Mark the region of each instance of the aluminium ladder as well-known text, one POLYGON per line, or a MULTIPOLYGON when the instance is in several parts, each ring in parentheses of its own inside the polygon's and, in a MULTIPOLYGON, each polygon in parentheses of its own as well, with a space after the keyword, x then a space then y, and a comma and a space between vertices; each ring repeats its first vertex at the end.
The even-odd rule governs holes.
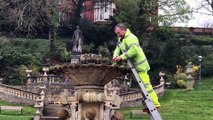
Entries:
POLYGON ((148 94, 144 85, 142 82, 141 77, 140 79, 139 75, 136 70, 134 66, 130 61, 127 56, 125 51, 122 48, 121 42, 118 42, 117 44, 120 49, 125 56, 127 57, 127 61, 137 81, 143 93, 142 94, 144 98, 143 103, 148 109, 150 111, 146 113, 150 114, 149 115, 151 120, 162 120, 162 119, 157 109, 154 105, 151 99, 148 94))

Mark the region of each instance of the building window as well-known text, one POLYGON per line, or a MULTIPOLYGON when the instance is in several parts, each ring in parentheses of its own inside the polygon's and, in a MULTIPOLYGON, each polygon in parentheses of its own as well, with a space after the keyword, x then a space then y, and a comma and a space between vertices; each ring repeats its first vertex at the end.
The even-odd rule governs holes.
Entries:
POLYGON ((94 10, 94 22, 100 21, 104 21, 109 20, 110 16, 113 16, 113 9, 115 8, 115 4, 112 2, 101 1, 97 1, 96 3, 95 1, 94 10))

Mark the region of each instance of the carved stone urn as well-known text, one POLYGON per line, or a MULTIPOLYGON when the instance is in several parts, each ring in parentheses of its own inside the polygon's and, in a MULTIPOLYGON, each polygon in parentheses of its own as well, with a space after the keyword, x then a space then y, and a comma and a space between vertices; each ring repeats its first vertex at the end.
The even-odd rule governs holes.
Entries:
POLYGON ((98 62, 93 62, 97 60, 91 60, 91 58, 93 59, 90 55, 90 59, 83 59, 83 63, 80 62, 75 64, 69 64, 57 65, 50 67, 50 71, 55 72, 53 73, 63 74, 66 79, 74 85, 75 85, 75 91, 73 95, 67 95, 67 103, 69 103, 70 107, 70 120, 110 120, 115 118, 116 114, 115 109, 118 109, 120 105, 121 101, 115 91, 117 91, 116 89, 110 93, 110 96, 106 91, 107 87, 104 87, 107 83, 116 78, 116 77, 126 73, 128 71, 127 68, 123 67, 115 66, 107 64, 100 62, 100 58, 98 62))

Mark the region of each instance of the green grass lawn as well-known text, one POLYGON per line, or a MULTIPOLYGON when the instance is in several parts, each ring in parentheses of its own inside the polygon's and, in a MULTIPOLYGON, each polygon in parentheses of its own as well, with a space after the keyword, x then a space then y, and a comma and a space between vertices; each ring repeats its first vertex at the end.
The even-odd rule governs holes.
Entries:
MULTIPOLYGON (((202 81, 203 83, 199 90, 197 86, 195 90, 190 91, 182 89, 169 89, 165 90, 165 94, 164 95, 160 100, 160 102, 162 106, 159 110, 159 112, 161 115, 163 120, 213 120, 213 92, 211 89, 213 86, 213 78, 207 78, 202 81)), ((23 111, 23 115, 20 115, 20 112, 16 111, 15 112, 3 111, 3 112, 0 116, 0 120, 30 120, 35 113, 35 109, 31 106, 24 106, 23 111)), ((131 108, 124 108, 121 110, 124 115, 124 120, 149 120, 149 116, 134 116, 134 117, 130 119, 130 111, 134 109, 143 109, 142 105, 141 107, 131 108)), ((16 105, 14 104, 8 103, 6 102, 0 101, 0 105, 16 105)))
MULTIPOLYGON (((209 78, 202 80, 203 84, 199 87, 195 87, 195 90, 189 91, 190 90, 178 89, 169 89, 165 90, 165 94, 164 95, 160 100, 160 102, 162 106, 159 110, 159 114, 160 113, 163 120, 213 120, 213 92, 211 89, 213 86, 213 78, 209 78)), ((121 110, 124 115, 125 119, 126 120, 149 120, 149 116, 136 116, 130 119, 130 110, 135 109, 143 109, 143 107, 139 107, 135 108, 125 108, 121 110)))
POLYGON ((23 106, 23 114, 19 114, 21 113, 18 111, 11 111, 5 110, 1 111, 0 118, 0 120, 31 120, 29 119, 33 118, 34 115, 36 111, 34 107, 32 106, 23 105, 19 105, 12 103, 10 103, 0 100, 0 105, 4 105, 7 106, 5 105, 12 106, 23 106))

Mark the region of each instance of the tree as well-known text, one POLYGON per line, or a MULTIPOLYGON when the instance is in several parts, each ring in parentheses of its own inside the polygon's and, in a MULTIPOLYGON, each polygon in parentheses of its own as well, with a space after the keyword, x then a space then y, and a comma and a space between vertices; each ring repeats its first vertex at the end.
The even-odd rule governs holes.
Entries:
POLYGON ((213 22, 212 21, 213 19, 206 19, 208 20, 204 20, 202 24, 201 22, 201 26, 204 28, 213 28, 213 22))
POLYGON ((51 52, 53 46, 57 28, 58 26, 58 13, 57 8, 58 0, 32 0, 28 1, 24 0, 9 1, 3 0, 1 4, 0 5, 2 7, 0 10, 0 14, 1 28, 3 31, 10 32, 17 36, 33 37, 39 34, 44 34, 45 32, 47 36, 48 34, 49 46, 49 51, 51 52), (9 25, 9 30, 8 28, 9 25))
POLYGON ((126 1, 121 0, 117 0, 116 3, 117 9, 116 7, 115 16, 117 22, 123 22, 127 24, 127 26, 139 36, 145 30, 150 26, 158 26, 158 22, 164 25, 171 25, 176 22, 179 21, 184 22, 188 20, 189 20, 189 13, 191 13, 190 7, 186 4, 185 0, 158 0, 160 1, 152 0, 133 0, 135 1, 129 0, 124 0, 126 1), (159 14, 159 12, 163 12, 165 14, 159 14))
POLYGON ((173 25, 173 24, 178 22, 182 23, 187 22, 190 18, 189 16, 191 15, 192 11, 189 5, 187 5, 185 0, 159 0, 159 11, 160 9, 159 19, 158 19, 160 24, 162 24, 164 26, 168 26, 173 25))
POLYGON ((185 63, 183 56, 184 54, 181 48, 181 46, 178 42, 178 41, 173 38, 169 39, 171 40, 167 40, 166 44, 163 50, 162 56, 161 60, 162 58, 164 68, 167 68, 165 69, 170 70, 174 72, 176 70, 174 69, 175 67, 173 66, 178 65, 184 65, 185 63))
POLYGON ((46 19, 44 19, 45 23, 48 28, 48 32, 49 50, 50 54, 52 51, 52 50, 56 36, 56 32, 57 28, 59 25, 58 16, 57 5, 58 1, 56 0, 50 0, 52 1, 47 1, 47 2, 46 6, 48 7, 44 7, 44 10, 43 10, 46 16, 45 15, 46 19))
POLYGON ((202 20, 200 23, 200 27, 201 26, 205 28, 212 28, 213 26, 213 17, 212 19, 213 13, 213 0, 195 0, 194 3, 193 8, 192 6, 193 12, 193 13, 199 15, 206 18, 204 19, 206 20, 202 20))
POLYGON ((74 30, 79 23, 80 23, 81 19, 82 15, 81 17, 82 12, 84 9, 83 3, 88 0, 68 0, 65 2, 59 0, 59 4, 58 7, 60 10, 60 14, 59 18, 61 19, 60 22, 62 26, 68 25, 67 26, 71 27, 72 31, 74 31, 74 30), (66 18, 63 16, 67 16, 66 18), (66 24, 67 23, 69 24, 66 24))
MULTIPOLYGON (((83 4, 85 0, 77 0, 77 2, 73 4, 76 5, 74 7, 74 11, 73 9, 74 13, 74 21, 72 21, 76 24, 79 24, 81 18, 81 14, 83 9, 83 4)), ((73 1, 75 0, 71 0, 73 1)))
POLYGON ((122 1, 124 0, 117 0, 116 2, 115 19, 118 22, 122 22, 126 24, 126 26, 136 33, 138 35, 140 35, 141 31, 143 31, 148 27, 149 23, 147 20, 148 12, 146 4, 143 3, 148 3, 147 1, 145 2, 143 1, 145 0, 128 0, 122 1))
POLYGON ((15 23, 17 21, 16 16, 17 18, 17 15, 15 11, 15 6, 14 2, 6 1, 7 0, 2 0, 0 3, 0 31, 1 29, 2 33, 4 32, 8 32, 8 33, 12 31, 13 29, 14 31, 15 23))
POLYGON ((200 1, 197 0, 195 1, 199 4, 195 7, 194 8, 194 12, 197 12, 203 14, 209 15, 213 15, 213 0, 198 0, 200 1))

